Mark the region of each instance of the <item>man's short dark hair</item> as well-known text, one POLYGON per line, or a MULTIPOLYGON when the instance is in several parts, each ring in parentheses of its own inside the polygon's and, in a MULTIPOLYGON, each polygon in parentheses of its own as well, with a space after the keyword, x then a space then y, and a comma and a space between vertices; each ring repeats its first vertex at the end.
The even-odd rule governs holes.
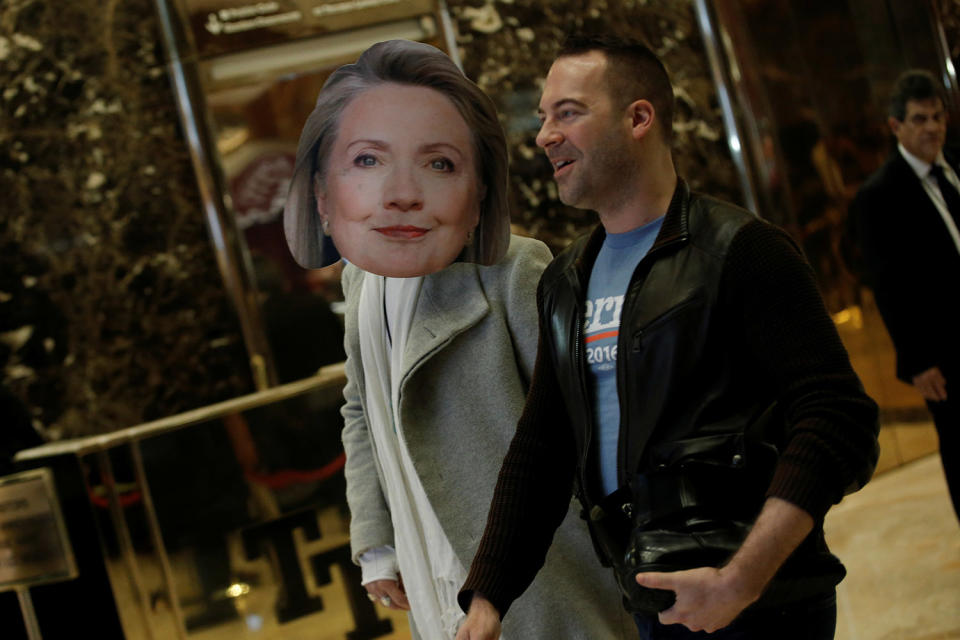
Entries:
POLYGON ((940 99, 942 105, 946 104, 944 92, 941 84, 933 74, 925 70, 919 69, 911 69, 900 75, 895 84, 888 106, 888 115, 902 122, 906 118, 907 102, 911 100, 922 101, 934 98, 940 99))
POLYGON ((557 57, 579 55, 600 50, 608 60, 606 80, 614 104, 625 107, 637 99, 645 99, 651 102, 660 121, 665 141, 669 142, 672 138, 672 124, 674 104, 673 90, 666 68, 656 54, 647 46, 639 42, 608 36, 595 36, 576 34, 567 37, 561 46, 557 57))

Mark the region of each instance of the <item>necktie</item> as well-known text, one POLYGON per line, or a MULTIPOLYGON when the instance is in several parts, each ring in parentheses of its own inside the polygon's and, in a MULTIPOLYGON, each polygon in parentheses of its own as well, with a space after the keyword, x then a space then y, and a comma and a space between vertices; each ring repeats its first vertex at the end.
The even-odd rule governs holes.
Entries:
POLYGON ((936 180, 945 201, 950 214, 960 229, 960 194, 950 181, 945 176, 942 166, 935 164, 930 168, 930 173, 936 180))

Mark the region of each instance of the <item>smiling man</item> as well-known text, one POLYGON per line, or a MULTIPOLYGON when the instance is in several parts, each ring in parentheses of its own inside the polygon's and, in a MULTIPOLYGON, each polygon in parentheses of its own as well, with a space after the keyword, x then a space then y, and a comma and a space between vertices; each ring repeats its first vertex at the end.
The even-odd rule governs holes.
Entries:
POLYGON ((955 386, 960 370, 960 314, 956 313, 957 283, 960 278, 960 197, 956 158, 943 154, 947 125, 942 89, 933 74, 913 69, 899 77, 890 100, 888 124, 898 143, 883 166, 863 184, 851 208, 852 228, 860 246, 865 281, 874 291, 876 302, 894 344, 897 356, 896 376, 915 387, 925 399, 939 436, 941 458, 955 512, 960 517, 960 395, 955 386))
MULTIPOLYGON (((695 192, 675 173, 671 147, 673 91, 663 64, 643 45, 605 39, 570 39, 548 73, 539 107, 541 127, 536 139, 552 166, 561 201, 599 214, 600 225, 560 254, 548 267, 539 283, 540 343, 525 409, 500 474, 485 533, 459 600, 469 612, 457 640, 498 638, 500 621, 540 567, 572 493, 580 500, 602 563, 614 569, 627 611, 633 612, 641 638, 699 638, 707 630, 711 638, 820 640, 833 637, 836 614, 834 587, 845 571, 823 542, 822 521, 830 506, 867 481, 877 460, 877 406, 864 394, 800 251, 783 232, 739 208, 695 192)), ((557 607, 576 607, 576 602, 557 602, 557 607)))

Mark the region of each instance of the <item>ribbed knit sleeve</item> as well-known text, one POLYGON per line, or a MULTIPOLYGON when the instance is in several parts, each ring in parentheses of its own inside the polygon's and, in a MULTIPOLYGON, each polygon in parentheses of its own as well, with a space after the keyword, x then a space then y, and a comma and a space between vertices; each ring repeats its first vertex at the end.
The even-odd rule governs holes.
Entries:
POLYGON ((480 593, 495 606, 502 618, 512 604, 530 584, 543 564, 555 531, 569 510, 575 467, 575 444, 560 392, 543 341, 544 329, 541 325, 536 363, 525 407, 499 475, 484 534, 465 583, 458 597, 461 607, 467 611, 474 592, 480 593))
POLYGON ((731 314, 743 314, 737 319, 747 351, 744 355, 758 368, 756 379, 774 384, 787 424, 786 440, 767 495, 783 498, 808 512, 820 523, 829 508, 849 492, 868 482, 877 460, 877 405, 865 394, 819 292, 811 269, 785 232, 758 220, 743 227, 734 239, 723 269, 721 291, 731 314))

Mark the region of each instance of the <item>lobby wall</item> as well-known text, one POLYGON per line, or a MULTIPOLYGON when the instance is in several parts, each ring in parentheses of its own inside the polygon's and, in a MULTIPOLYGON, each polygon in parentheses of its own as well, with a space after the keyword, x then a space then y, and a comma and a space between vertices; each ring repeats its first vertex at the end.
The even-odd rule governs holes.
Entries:
MULTIPOLYGON (((252 391, 253 386, 239 325, 222 284, 200 208, 200 200, 166 73, 153 0, 75 0, 53 3, 36 0, 9 0, 0 7, 0 373, 0 386, 26 408, 37 430, 50 439, 111 431, 252 391)), ((465 71, 494 98, 505 118, 511 150, 514 222, 557 250, 595 221, 591 216, 565 207, 557 200, 549 169, 533 142, 540 83, 564 31, 577 28, 644 37, 665 60, 677 87, 676 147, 678 168, 694 187, 739 202, 738 181, 726 145, 720 111, 691 3, 668 0, 562 0, 557 2, 449 0, 465 71)), ((936 0, 955 59, 960 45, 960 0, 936 0)))
POLYGON ((11 0, 0 9, 0 313, 0 359, 3 386, 25 405, 36 427, 47 439, 113 431, 253 390, 237 319, 225 295, 200 210, 200 200, 163 62, 158 23, 151 0, 75 0, 53 3, 29 0, 11 0))
MULTIPOLYGON (((0 301, 0 363, 3 387, 21 401, 45 438, 71 437, 114 430, 251 391, 253 387, 239 326, 222 284, 200 209, 200 201, 165 70, 158 23, 151 0, 72 0, 68 3, 13 0, 0 9, 0 301)), ((539 96, 538 80, 548 67, 561 33, 575 25, 645 36, 665 58, 679 87, 678 134, 681 169, 695 186, 736 198, 735 177, 723 143, 720 118, 691 6, 668 0, 644 2, 458 2, 449 2, 466 70, 507 111, 513 97, 522 91, 529 118, 539 96)), ((528 125, 510 132, 516 222, 558 249, 593 220, 560 205, 528 125)))

